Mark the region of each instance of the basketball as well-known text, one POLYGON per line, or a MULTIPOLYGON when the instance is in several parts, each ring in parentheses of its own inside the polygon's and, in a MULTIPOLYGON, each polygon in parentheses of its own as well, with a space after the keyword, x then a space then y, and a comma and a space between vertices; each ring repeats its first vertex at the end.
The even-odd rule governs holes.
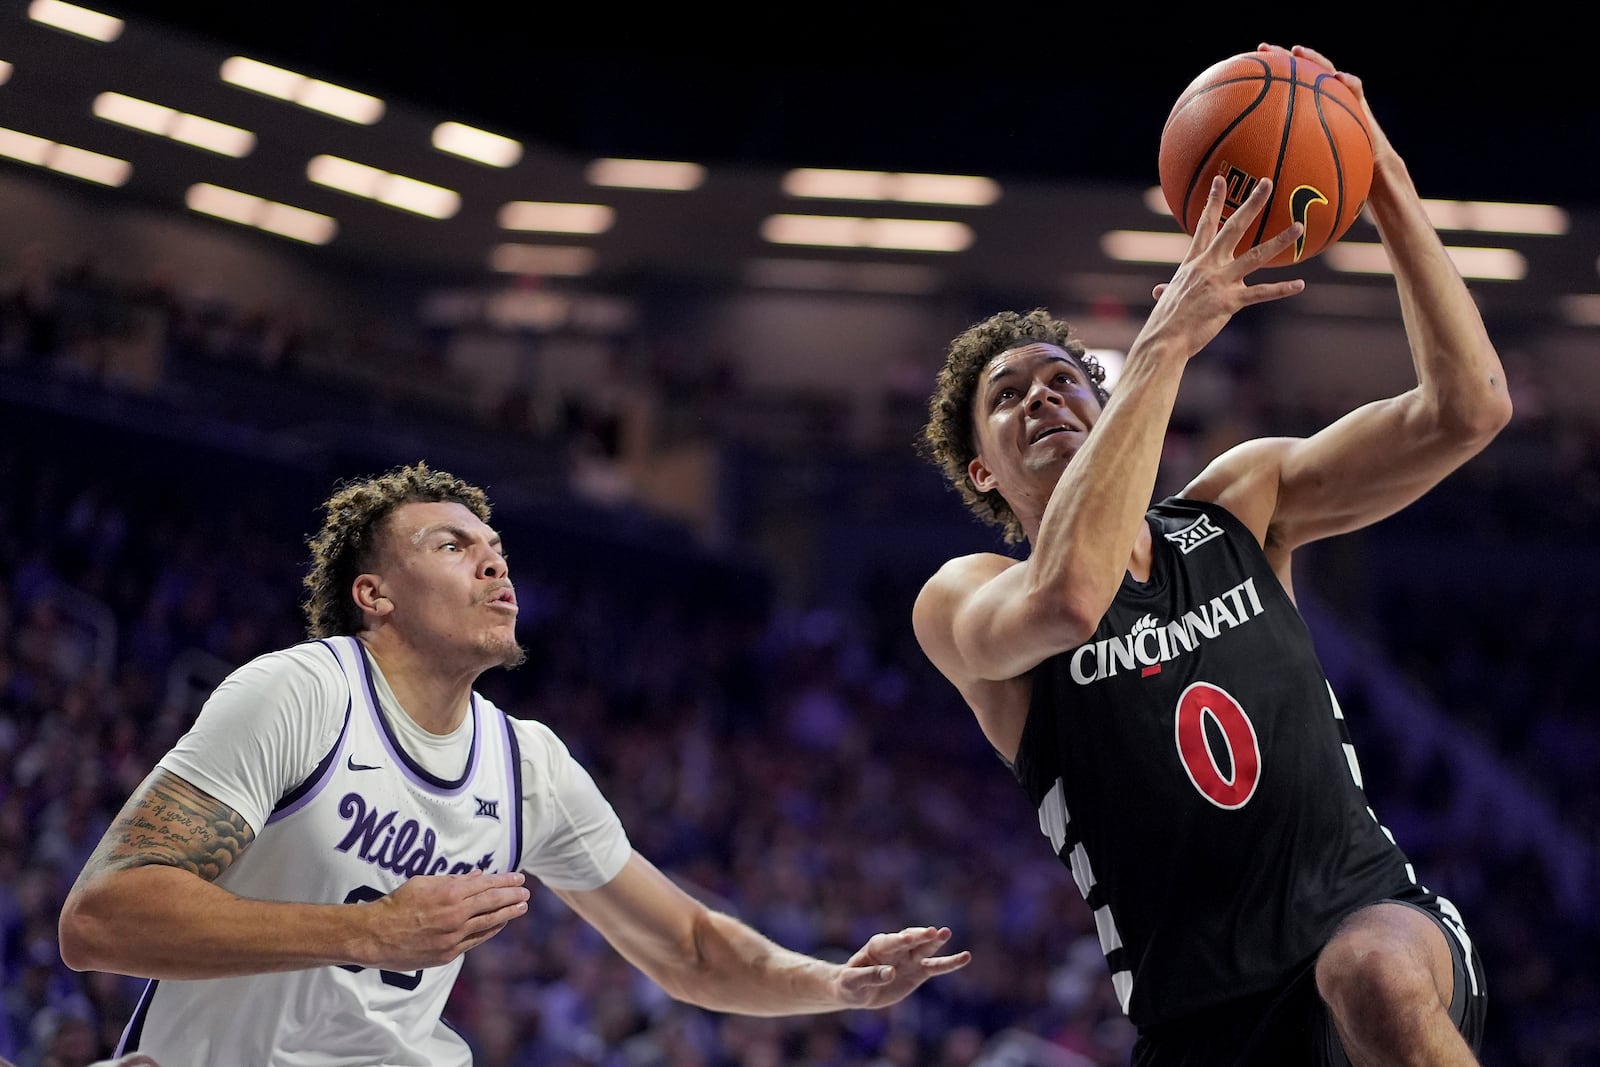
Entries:
POLYGON ((1227 178, 1224 218, 1234 212, 1262 177, 1274 182, 1269 202, 1238 247, 1241 252, 1280 232, 1297 219, 1305 224, 1304 234, 1293 246, 1265 264, 1268 268, 1290 266, 1312 259, 1342 237, 1360 213, 1370 188, 1373 167, 1370 134, 1359 100, 1328 68, 1285 51, 1255 51, 1232 56, 1205 69, 1186 87, 1175 102, 1161 133, 1158 164, 1161 188, 1172 215, 1187 233, 1194 235, 1214 174, 1227 178))

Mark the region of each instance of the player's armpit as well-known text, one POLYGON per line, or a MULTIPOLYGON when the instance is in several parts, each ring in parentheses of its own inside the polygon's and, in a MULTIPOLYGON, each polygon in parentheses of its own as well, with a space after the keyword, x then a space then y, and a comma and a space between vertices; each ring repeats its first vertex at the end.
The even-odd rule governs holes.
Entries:
POLYGON ((79 878, 80 884, 100 873, 154 864, 176 867, 213 882, 253 841, 256 834, 240 813, 172 773, 158 768, 140 785, 115 818, 79 878))

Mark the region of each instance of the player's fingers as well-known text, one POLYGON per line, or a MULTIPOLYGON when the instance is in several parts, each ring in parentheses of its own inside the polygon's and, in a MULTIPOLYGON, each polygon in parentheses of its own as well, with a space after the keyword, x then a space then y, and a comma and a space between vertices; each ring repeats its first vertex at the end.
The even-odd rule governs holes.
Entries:
POLYGON ((1295 244, 1304 233, 1304 223, 1297 221, 1278 233, 1264 240, 1239 258, 1250 271, 1272 259, 1295 244))
POLYGON ((465 936, 492 936, 492 931, 527 913, 527 904, 519 902, 476 914, 462 923, 458 930, 465 936))
POLYGON ((867 944, 865 954, 867 958, 880 959, 888 957, 925 955, 936 950, 952 936, 952 931, 946 927, 907 927, 897 932, 875 934, 867 944))
POLYGON ((1292 54, 1298 57, 1302 57, 1327 68, 1330 71, 1338 71, 1337 66, 1328 59, 1324 54, 1310 47, 1296 44, 1289 49, 1292 54))
POLYGON ((896 976, 896 968, 890 965, 847 966, 840 977, 840 988, 852 994, 867 994, 871 989, 890 983, 896 976))
POLYGON ((478 917, 489 916, 510 911, 520 912, 526 909, 530 896, 528 890, 523 887, 507 887, 477 894, 468 901, 474 915, 478 917))
POLYGON ((466 897, 499 892, 508 889, 519 889, 526 895, 525 883, 526 877, 521 871, 489 874, 475 872, 465 877, 463 884, 466 888, 466 897))
POLYGON ((1296 294, 1304 290, 1305 284, 1303 279, 1291 279, 1283 281, 1244 286, 1241 301, 1241 306, 1279 300, 1296 294))
POLYGON ((920 927, 904 930, 906 948, 911 951, 924 954, 935 951, 954 935, 949 927, 920 927))
POLYGON ((927 976, 932 977, 943 975, 960 969, 970 963, 972 956, 971 951, 964 951, 943 956, 930 957, 920 961, 920 967, 927 976))
POLYGON ((1226 182, 1220 175, 1214 175, 1208 189, 1206 201, 1199 216, 1191 241, 1190 256, 1209 247, 1216 234, 1225 202, 1226 182))
POLYGON ((1270 198, 1272 187, 1271 178, 1260 178, 1245 199, 1223 224, 1218 234, 1218 240, 1224 243, 1223 247, 1231 249, 1237 246, 1245 230, 1255 222, 1270 198))

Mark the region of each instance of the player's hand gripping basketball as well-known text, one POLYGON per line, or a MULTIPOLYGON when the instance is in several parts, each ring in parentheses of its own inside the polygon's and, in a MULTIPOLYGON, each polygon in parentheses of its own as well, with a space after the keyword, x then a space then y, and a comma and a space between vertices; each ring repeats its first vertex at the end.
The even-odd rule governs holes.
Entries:
POLYGON ((930 978, 950 973, 963 967, 972 959, 969 951, 943 956, 932 955, 953 936, 948 927, 909 927, 895 933, 877 933, 845 963, 835 980, 840 1002, 851 1008, 877 1009, 899 1002, 930 978))
POLYGON ((1310 60, 1334 72, 1336 78, 1352 92, 1361 105, 1370 137, 1373 166, 1373 181, 1377 181, 1384 172, 1384 167, 1398 160, 1395 151, 1377 122, 1364 95, 1363 83, 1360 77, 1340 69, 1319 51, 1302 45, 1295 45, 1288 48, 1263 42, 1258 47, 1258 51, 1287 51, 1310 60))
POLYGON ((1156 305, 1143 331, 1147 337, 1170 336, 1186 358, 1197 353, 1214 338, 1237 311, 1249 305, 1282 299, 1304 290, 1304 281, 1299 279, 1247 285, 1245 278, 1292 244, 1303 230, 1297 222, 1240 255, 1235 253, 1242 235, 1255 221, 1271 196, 1271 180, 1260 180, 1243 203, 1223 222, 1225 183, 1220 176, 1212 179, 1208 198, 1186 254, 1171 281, 1155 286, 1156 305))

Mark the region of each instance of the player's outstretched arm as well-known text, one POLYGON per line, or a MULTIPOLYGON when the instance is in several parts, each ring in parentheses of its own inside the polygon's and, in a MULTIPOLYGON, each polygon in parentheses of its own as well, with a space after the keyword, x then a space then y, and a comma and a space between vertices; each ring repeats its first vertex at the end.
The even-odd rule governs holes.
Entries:
POLYGON ((135 792, 108 829, 69 894, 58 923, 62 957, 69 967, 162 979, 197 979, 284 971, 334 964, 350 964, 398 970, 440 965, 498 932, 509 920, 525 913, 528 894, 522 873, 415 877, 395 892, 370 903, 306 904, 259 901, 238 896, 213 883, 252 843, 255 833, 239 813, 174 774, 157 768, 135 792))
POLYGON ((901 1000, 931 978, 956 971, 970 962, 970 952, 933 955, 949 941, 952 931, 943 927, 910 927, 894 933, 876 934, 844 964, 828 962, 784 948, 730 915, 708 908, 687 893, 636 852, 615 879, 600 889, 555 892, 625 957, 676 999, 715 1011, 764 1016, 811 1014, 847 1009, 885 1007, 901 1000))
MULTIPOLYGON (((1316 434, 1268 454, 1274 476, 1253 481, 1268 483, 1270 540, 1280 554, 1302 544, 1369 525, 1410 504, 1486 447, 1510 421, 1512 408, 1503 367, 1474 300, 1432 224, 1406 166, 1373 115, 1360 78, 1338 69, 1319 52, 1297 46, 1292 50, 1328 67, 1361 101, 1373 139, 1374 178, 1368 204, 1392 268, 1416 379, 1413 388, 1359 407, 1316 434)), ((1194 495, 1220 500, 1242 516, 1252 509, 1228 499, 1226 485, 1243 480, 1234 471, 1258 461, 1250 451, 1226 459, 1191 489, 1194 495)))

